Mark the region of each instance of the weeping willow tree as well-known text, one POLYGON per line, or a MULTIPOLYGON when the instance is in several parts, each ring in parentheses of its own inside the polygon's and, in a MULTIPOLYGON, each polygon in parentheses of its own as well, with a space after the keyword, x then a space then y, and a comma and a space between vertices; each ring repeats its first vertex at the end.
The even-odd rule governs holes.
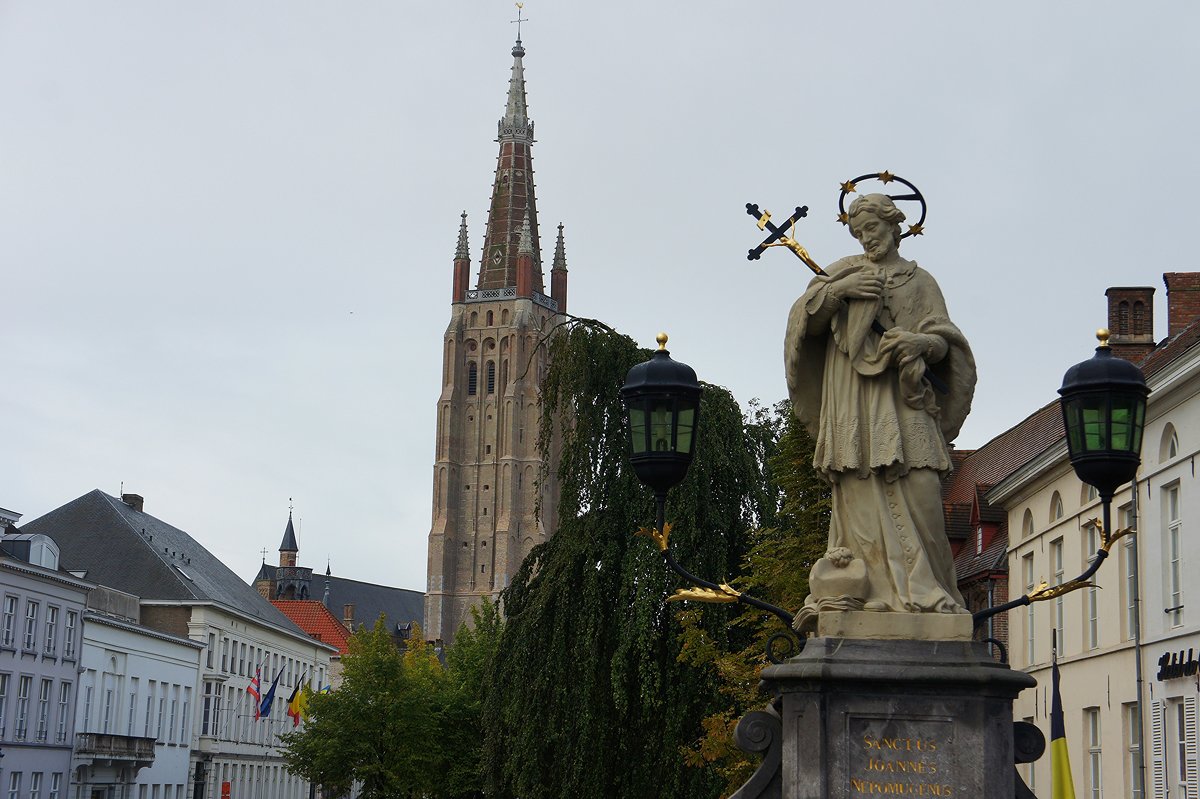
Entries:
MULTIPOLYGON (((723 782, 717 774, 685 765, 685 753, 700 735, 701 721, 722 705, 718 678, 709 667, 680 662, 682 636, 676 607, 665 602, 679 582, 667 572, 656 548, 633 531, 654 524, 654 498, 638 481, 629 464, 623 412, 618 393, 630 367, 650 357, 628 337, 578 326, 554 338, 551 368, 543 384, 541 446, 545 456, 553 445, 559 450, 560 525, 556 535, 531 553, 502 597, 507 618, 499 643, 484 710, 486 771, 492 796, 528 799, 591 798, 658 799, 716 797, 723 782)), ((695 458, 686 480, 670 492, 667 516, 673 523, 672 546, 679 562, 694 573, 720 579, 732 577, 747 554, 748 535, 770 497, 737 403, 726 389, 704 386, 695 458)), ((698 623, 712 640, 724 642, 732 610, 713 605, 698 623)))

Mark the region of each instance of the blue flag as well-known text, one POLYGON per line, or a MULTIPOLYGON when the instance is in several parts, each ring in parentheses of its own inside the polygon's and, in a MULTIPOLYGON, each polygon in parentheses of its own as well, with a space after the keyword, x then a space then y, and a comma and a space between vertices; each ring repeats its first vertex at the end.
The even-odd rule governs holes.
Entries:
POLYGON ((277 686, 283 672, 282 667, 279 672, 272 682, 269 688, 263 697, 259 712, 260 717, 268 717, 273 703, 277 686))

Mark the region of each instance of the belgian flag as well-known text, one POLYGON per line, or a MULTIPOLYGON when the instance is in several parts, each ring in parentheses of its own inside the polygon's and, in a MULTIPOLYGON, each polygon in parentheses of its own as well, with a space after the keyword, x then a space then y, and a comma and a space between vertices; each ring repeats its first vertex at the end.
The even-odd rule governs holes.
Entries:
POLYGON ((1050 750, 1051 754, 1052 784, 1052 799, 1075 799, 1075 795, 1064 727, 1064 718, 1060 688, 1060 678, 1056 647, 1052 651, 1052 699, 1050 719, 1051 733, 1050 750))

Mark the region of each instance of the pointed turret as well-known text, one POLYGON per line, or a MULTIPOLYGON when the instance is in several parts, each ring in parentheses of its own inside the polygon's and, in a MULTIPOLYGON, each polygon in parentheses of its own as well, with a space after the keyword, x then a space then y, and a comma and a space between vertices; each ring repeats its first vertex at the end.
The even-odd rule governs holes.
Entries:
POLYGON ((280 558, 279 565, 283 567, 295 567, 297 560, 298 546, 293 523, 291 510, 289 512, 289 517, 282 541, 279 548, 280 558))
POLYGON ((530 296, 529 289, 541 293, 544 287, 539 255, 540 251, 531 152, 535 124, 528 118, 528 112, 522 61, 525 51, 519 39, 512 51, 514 59, 504 117, 498 123, 498 141, 500 145, 477 288, 483 290, 515 287, 518 282, 517 260, 522 220, 529 219, 533 271, 531 285, 525 293, 518 292, 518 296, 530 296))
POLYGON ((551 295, 557 304, 558 313, 567 313, 567 272, 564 237, 563 232, 564 227, 561 222, 559 225, 551 274, 551 295))
POLYGON ((533 286, 533 280, 535 265, 530 219, 527 213, 521 225, 517 251, 517 270, 516 291, 517 297, 530 297, 533 286))
POLYGON ((466 210, 461 213, 461 221, 454 261, 453 284, 453 291, 452 302, 463 302, 468 287, 470 262, 466 210))

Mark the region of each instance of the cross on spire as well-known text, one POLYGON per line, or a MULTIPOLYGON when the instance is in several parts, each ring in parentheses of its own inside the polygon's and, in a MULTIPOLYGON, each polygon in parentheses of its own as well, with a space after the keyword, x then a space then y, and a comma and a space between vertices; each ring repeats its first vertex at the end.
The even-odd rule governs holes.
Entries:
POLYGON ((522 2, 516 2, 515 4, 518 10, 518 19, 510 21, 510 24, 518 24, 517 35, 517 42, 520 43, 521 39, 521 23, 528 20, 522 18, 523 4, 522 2))
POLYGON ((268 551, 265 547, 261 550, 262 560, 265 565, 265 559, 268 553, 268 551))

